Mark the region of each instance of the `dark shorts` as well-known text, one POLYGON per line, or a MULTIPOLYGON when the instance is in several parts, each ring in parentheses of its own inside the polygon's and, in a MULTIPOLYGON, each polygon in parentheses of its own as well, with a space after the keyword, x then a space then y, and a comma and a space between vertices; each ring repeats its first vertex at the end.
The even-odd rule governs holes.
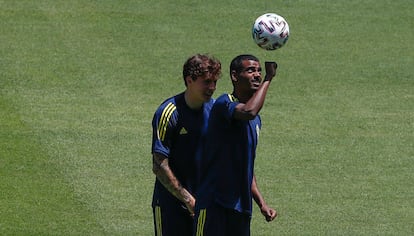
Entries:
POLYGON ((193 236, 193 231, 194 221, 187 209, 184 209, 182 206, 174 204, 173 206, 163 207, 157 205, 153 207, 154 226, 155 232, 155 236, 193 236))
POLYGON ((247 214, 240 213, 232 209, 228 209, 215 204, 210 207, 197 211, 195 217, 195 227, 196 231, 194 236, 250 236, 250 228, 251 216, 247 214))

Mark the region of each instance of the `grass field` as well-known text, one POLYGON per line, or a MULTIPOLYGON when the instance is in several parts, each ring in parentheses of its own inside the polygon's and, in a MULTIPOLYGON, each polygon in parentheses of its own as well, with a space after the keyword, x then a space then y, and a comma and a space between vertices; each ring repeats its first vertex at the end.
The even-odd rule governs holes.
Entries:
POLYGON ((264 60, 275 60, 279 63, 278 77, 272 84, 262 113, 263 126, 256 165, 259 186, 268 202, 279 211, 278 220, 267 224, 255 207, 252 222, 252 235, 414 235, 414 225, 414 2, 407 0, 328 1, 324 0, 262 1, 183 1, 151 0, 128 1, 0 0, 0 235, 153 235, 153 226, 150 206, 154 176, 151 171, 151 121, 153 113, 162 100, 183 90, 181 75, 182 65, 187 57, 197 52, 213 54, 222 61, 224 68, 215 97, 231 89, 227 66, 235 55, 249 52, 264 60), (250 28, 255 18, 266 12, 278 12, 290 23, 291 35, 287 45, 279 51, 265 52, 252 43, 250 28))

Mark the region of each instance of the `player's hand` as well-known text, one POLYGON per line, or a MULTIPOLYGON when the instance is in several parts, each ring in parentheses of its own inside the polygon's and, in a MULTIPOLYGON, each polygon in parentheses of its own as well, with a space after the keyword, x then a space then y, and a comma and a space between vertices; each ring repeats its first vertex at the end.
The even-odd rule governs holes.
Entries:
POLYGON ((277 64, 276 62, 272 62, 266 61, 265 64, 265 68, 266 72, 265 81, 270 81, 276 76, 277 64))
POLYGON ((188 201, 185 202, 185 206, 186 208, 189 212, 191 217, 194 217, 195 213, 195 199, 192 195, 188 200, 188 201))
POLYGON ((272 208, 271 208, 266 205, 265 205, 263 206, 262 206, 260 210, 261 210, 262 215, 264 215, 267 222, 273 221, 277 216, 277 211, 272 208))

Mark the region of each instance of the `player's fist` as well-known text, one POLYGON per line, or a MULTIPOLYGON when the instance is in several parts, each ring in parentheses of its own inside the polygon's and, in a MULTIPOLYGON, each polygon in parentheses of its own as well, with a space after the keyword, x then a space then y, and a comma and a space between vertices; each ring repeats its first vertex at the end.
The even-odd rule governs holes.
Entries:
POLYGON ((264 216, 267 222, 273 221, 277 216, 277 211, 275 209, 271 208, 266 205, 263 205, 260 210, 261 210, 262 215, 264 216))
POLYGON ((276 62, 272 62, 266 61, 265 64, 265 68, 266 72, 265 81, 268 80, 266 81, 271 81, 273 77, 275 77, 276 76, 277 64, 276 62))

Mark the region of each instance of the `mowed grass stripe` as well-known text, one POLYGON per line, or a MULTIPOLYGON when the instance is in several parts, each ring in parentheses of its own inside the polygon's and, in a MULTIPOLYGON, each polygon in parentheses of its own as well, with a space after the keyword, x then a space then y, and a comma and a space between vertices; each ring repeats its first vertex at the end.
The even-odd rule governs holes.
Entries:
MULTIPOLYGON (((136 103, 143 103, 141 99, 127 96, 137 93, 133 88, 136 77, 131 78, 130 67, 135 63, 127 57, 138 53, 116 44, 113 37, 123 37, 115 31, 123 22, 125 16, 121 13, 114 18, 109 17, 111 10, 98 5, 73 2, 67 6, 62 2, 25 9, 27 6, 20 6, 12 14, 15 19, 6 18, 7 25, 15 31, 7 31, 9 39, 21 38, 21 41, 9 40, 12 46, 3 50, 7 53, 6 62, 3 91, 6 97, 15 102, 16 108, 27 126, 36 134, 46 153, 53 158, 63 177, 70 185, 78 199, 104 230, 98 229, 96 233, 103 231, 110 235, 138 232, 145 228, 152 228, 151 224, 145 225, 151 217, 148 205, 149 198, 147 192, 137 191, 138 181, 149 177, 153 182, 153 176, 148 174, 149 168, 138 166, 136 151, 150 140, 150 134, 144 133, 150 125, 143 120, 137 121, 141 111, 136 103), (142 127, 137 130, 139 123, 145 123, 142 127), (136 199, 146 199, 141 202, 136 199)), ((138 155, 143 158, 149 157, 149 151, 145 149, 145 155, 138 155)))
POLYGON ((44 151, 44 147, 39 143, 34 131, 24 123, 14 109, 11 102, 0 96, 0 187, 1 191, 0 200, 0 235, 48 235, 52 232, 57 235, 85 235, 91 232, 100 232, 101 230, 82 202, 77 199, 70 185, 65 181, 56 165, 56 160, 44 151))

